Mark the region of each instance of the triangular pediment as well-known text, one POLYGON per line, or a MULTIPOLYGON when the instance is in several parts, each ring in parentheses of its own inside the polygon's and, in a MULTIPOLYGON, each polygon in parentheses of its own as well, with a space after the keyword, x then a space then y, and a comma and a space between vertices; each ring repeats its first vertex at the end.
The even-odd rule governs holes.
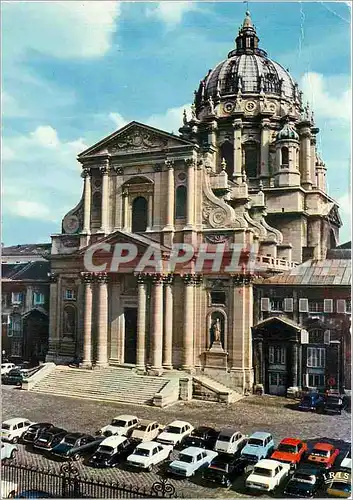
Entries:
MULTIPOLYGON (((112 250, 115 244, 131 244, 136 245, 139 254, 144 253, 148 247, 152 247, 157 250, 161 251, 161 255, 165 255, 170 253, 171 249, 145 236, 139 234, 133 233, 128 233, 124 231, 117 230, 109 235, 96 241, 93 245, 97 245, 102 243, 111 245, 112 250)), ((89 246, 81 250, 80 253, 84 253, 91 245, 87 245, 89 246)))
POLYGON ((273 316, 273 317, 266 318, 266 319, 260 322, 255 326, 253 328, 254 331, 261 329, 261 330, 271 326, 272 325, 282 325, 290 327, 294 329, 295 330, 299 331, 302 329, 301 326, 287 318, 277 316, 273 316))
POLYGON ((102 156, 109 155, 114 156, 129 153, 140 153, 149 152, 166 151, 171 148, 194 146, 191 142, 169 133, 138 122, 133 121, 122 128, 87 149, 78 155, 79 160, 96 156, 102 156))

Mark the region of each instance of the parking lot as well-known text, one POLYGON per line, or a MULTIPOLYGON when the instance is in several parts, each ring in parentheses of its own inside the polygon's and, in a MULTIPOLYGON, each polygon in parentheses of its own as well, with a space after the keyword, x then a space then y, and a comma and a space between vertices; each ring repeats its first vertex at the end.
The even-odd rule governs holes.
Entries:
MULTIPOLYGON (((23 391, 6 385, 2 388, 3 420, 13 417, 26 417, 33 421, 49 421, 70 431, 78 431, 94 434, 96 430, 110 422, 112 418, 120 414, 133 414, 140 418, 156 420, 165 425, 176 419, 188 420, 193 426, 208 425, 217 429, 229 426, 247 435, 260 430, 272 433, 276 444, 285 437, 296 437, 306 440, 310 446, 315 442, 322 440, 334 443, 341 449, 346 448, 351 440, 350 427, 350 414, 344 412, 340 415, 323 415, 311 413, 302 413, 296 410, 294 401, 283 398, 264 396, 250 396, 232 405, 223 405, 215 403, 195 401, 188 403, 181 402, 164 409, 146 406, 120 405, 46 395, 23 391)), ((169 478, 169 482, 174 485, 179 495, 190 498, 234 497, 249 496, 244 489, 244 476, 238 478, 229 489, 206 486, 199 474, 190 480, 169 478)), ((77 463, 81 474, 87 477, 97 477, 140 486, 148 487, 165 476, 165 463, 158 466, 151 473, 130 471, 124 464, 118 468, 98 470, 90 468, 82 463, 77 463)), ((59 470, 61 464, 32 451, 19 444, 18 461, 48 468, 59 470)), ((274 495, 281 497, 281 489, 274 495)), ((177 455, 177 451, 173 451, 172 459, 177 455)))

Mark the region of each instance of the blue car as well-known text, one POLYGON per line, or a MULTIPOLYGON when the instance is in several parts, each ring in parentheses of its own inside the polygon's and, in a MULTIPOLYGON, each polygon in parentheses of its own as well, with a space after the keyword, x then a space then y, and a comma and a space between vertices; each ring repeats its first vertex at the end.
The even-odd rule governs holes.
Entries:
POLYGON ((241 458, 250 463, 255 463, 262 459, 266 458, 271 455, 275 447, 273 438, 271 434, 266 432, 256 432, 250 436, 245 446, 241 452, 241 458))
POLYGON ((309 393, 302 397, 301 401, 299 403, 297 408, 300 410, 305 411, 315 411, 319 409, 323 408, 324 402, 324 396, 318 393, 309 393))

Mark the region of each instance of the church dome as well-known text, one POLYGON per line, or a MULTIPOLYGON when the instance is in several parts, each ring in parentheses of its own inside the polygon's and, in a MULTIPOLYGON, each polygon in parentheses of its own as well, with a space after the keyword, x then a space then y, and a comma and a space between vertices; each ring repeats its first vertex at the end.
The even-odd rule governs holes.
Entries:
POLYGON ((240 92, 254 94, 269 94, 294 101, 298 96, 298 86, 289 73, 278 63, 268 58, 267 53, 258 47, 259 39, 250 17, 250 13, 246 11, 246 16, 236 41, 236 48, 229 53, 227 59, 221 62, 201 81, 199 89, 196 95, 196 107, 200 106, 204 100, 210 97, 217 99, 240 92))
POLYGON ((288 123, 286 123, 283 127, 278 133, 276 139, 277 141, 284 140, 294 140, 299 141, 299 135, 292 124, 288 123))

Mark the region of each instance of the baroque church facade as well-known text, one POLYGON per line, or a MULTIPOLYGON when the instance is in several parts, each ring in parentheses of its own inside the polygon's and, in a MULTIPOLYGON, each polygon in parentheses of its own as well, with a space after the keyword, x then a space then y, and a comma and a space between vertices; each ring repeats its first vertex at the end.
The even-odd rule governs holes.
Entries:
POLYGON ((308 106, 304 105, 300 89, 287 70, 271 59, 259 45, 259 39, 248 12, 232 49, 225 60, 221 62, 201 80, 188 118, 185 112, 179 136, 136 122, 132 122, 81 153, 77 159, 82 164, 83 192, 80 202, 63 219, 61 234, 52 235, 49 342, 48 361, 66 362, 76 355, 83 358, 82 366, 132 366, 140 372, 158 375, 174 368, 190 372, 202 370, 226 376, 229 384, 242 390, 253 389, 254 379, 252 329, 254 325, 254 287, 258 278, 251 272, 196 273, 190 270, 173 273, 136 273, 133 268, 115 272, 90 273, 84 266, 84 253, 93 243, 133 243, 141 254, 151 245, 156 245, 165 256, 169 256, 173 243, 188 243, 197 249, 204 243, 211 251, 217 243, 255 249, 258 273, 264 278, 289 271, 309 259, 325 259, 327 250, 336 246, 341 223, 337 205, 326 191, 326 168, 316 149, 317 128, 308 106))

